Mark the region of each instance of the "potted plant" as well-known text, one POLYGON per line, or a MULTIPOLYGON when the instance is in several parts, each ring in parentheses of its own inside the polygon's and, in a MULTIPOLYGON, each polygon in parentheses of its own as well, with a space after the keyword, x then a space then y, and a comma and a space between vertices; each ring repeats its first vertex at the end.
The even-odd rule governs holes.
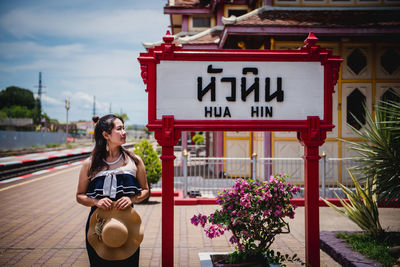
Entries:
POLYGON ((151 184, 157 184, 161 177, 162 171, 161 162, 157 153, 147 139, 142 139, 141 142, 136 144, 134 148, 134 153, 139 156, 142 160, 145 166, 147 178, 149 185, 149 193, 147 198, 140 203, 147 203, 150 197, 151 184))
POLYGON ((232 236, 229 241, 235 245, 235 252, 228 254, 227 258, 215 263, 214 261, 214 266, 225 266, 220 264, 236 264, 240 263, 249 266, 265 266, 271 264, 280 264, 286 261, 293 262, 299 262, 303 264, 296 254, 292 256, 275 253, 270 247, 274 241, 277 234, 290 232, 289 227, 284 220, 285 217, 293 218, 296 206, 290 203, 291 197, 301 189, 284 181, 289 176, 285 174, 279 174, 270 177, 268 181, 261 182, 249 179, 238 179, 232 187, 228 189, 223 189, 218 195, 216 202, 222 207, 208 216, 201 214, 194 215, 191 219, 191 223, 203 227, 206 235, 210 238, 214 238, 223 234, 227 231, 231 232, 232 236))

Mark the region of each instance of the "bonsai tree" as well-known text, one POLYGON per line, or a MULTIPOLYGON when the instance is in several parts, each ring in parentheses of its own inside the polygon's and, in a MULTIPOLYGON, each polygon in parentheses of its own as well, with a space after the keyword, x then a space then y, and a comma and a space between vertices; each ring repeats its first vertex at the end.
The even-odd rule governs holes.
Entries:
POLYGON ((220 192, 217 198, 217 202, 221 207, 211 214, 207 216, 200 213, 191 217, 191 223, 203 227, 206 235, 210 238, 214 238, 220 236, 229 231, 232 235, 229 241, 235 245, 235 251, 229 254, 229 258, 222 260, 226 263, 249 263, 249 266, 254 266, 272 264, 279 264, 283 262, 302 262, 296 254, 292 256, 273 251, 270 247, 274 241, 277 234, 289 232, 289 227, 284 218, 294 218, 296 205, 289 203, 292 196, 298 192, 300 188, 284 181, 289 176, 285 174, 277 174, 271 177, 266 181, 260 182, 253 180, 238 179, 232 187, 224 189, 220 192))
MULTIPOLYGON (((149 185, 149 189, 151 189, 151 185, 156 183, 160 180, 162 173, 162 171, 161 162, 157 153, 147 139, 142 139, 141 142, 136 144, 134 148, 134 153, 140 157, 143 161, 146 169, 147 178, 149 185)), ((147 202, 149 198, 149 196, 147 199, 142 202, 147 202)))

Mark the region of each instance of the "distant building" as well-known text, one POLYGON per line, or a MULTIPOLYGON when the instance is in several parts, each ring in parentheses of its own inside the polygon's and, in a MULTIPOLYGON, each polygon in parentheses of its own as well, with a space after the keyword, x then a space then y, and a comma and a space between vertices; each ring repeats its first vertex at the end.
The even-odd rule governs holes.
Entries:
POLYGON ((33 129, 34 127, 32 118, 0 118, 0 129, 5 130, 22 130, 33 129))
POLYGON ((77 121, 79 122, 74 122, 75 126, 76 124, 76 130, 78 135, 86 136, 90 136, 93 135, 94 131, 94 125, 93 121, 77 121))

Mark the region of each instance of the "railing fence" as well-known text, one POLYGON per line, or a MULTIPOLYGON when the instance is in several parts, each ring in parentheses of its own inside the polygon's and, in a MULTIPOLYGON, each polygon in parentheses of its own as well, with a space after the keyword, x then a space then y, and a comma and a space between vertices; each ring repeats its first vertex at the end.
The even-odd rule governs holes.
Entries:
MULTIPOLYGON (((186 152, 182 157, 178 157, 175 161, 174 174, 174 186, 175 190, 183 190, 185 197, 191 196, 216 197, 219 190, 232 186, 237 178, 252 178, 258 180, 265 180, 271 175, 278 173, 287 173, 289 176, 289 182, 303 188, 296 197, 304 197, 304 162, 302 158, 257 158, 256 154, 249 158, 231 158, 209 157, 191 157, 186 152)), ((319 173, 320 171, 320 197, 327 198, 336 198, 335 191, 340 197, 344 196, 337 184, 340 183, 347 185, 352 185, 352 182, 348 174, 347 169, 355 165, 355 160, 347 158, 328 158, 323 155, 320 160, 319 173)), ((152 187, 155 188, 161 188, 163 182, 161 181, 152 187)))

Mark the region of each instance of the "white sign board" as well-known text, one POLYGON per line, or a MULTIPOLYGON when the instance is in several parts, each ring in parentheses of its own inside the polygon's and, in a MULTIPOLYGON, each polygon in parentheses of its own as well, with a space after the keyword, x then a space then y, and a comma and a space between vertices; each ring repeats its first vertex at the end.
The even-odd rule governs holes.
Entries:
POLYGON ((324 69, 320 62, 233 62, 171 61, 165 60, 157 64, 157 80, 156 113, 157 119, 161 119, 163 115, 173 115, 176 120, 306 120, 308 116, 318 116, 323 120, 324 98, 324 69))

